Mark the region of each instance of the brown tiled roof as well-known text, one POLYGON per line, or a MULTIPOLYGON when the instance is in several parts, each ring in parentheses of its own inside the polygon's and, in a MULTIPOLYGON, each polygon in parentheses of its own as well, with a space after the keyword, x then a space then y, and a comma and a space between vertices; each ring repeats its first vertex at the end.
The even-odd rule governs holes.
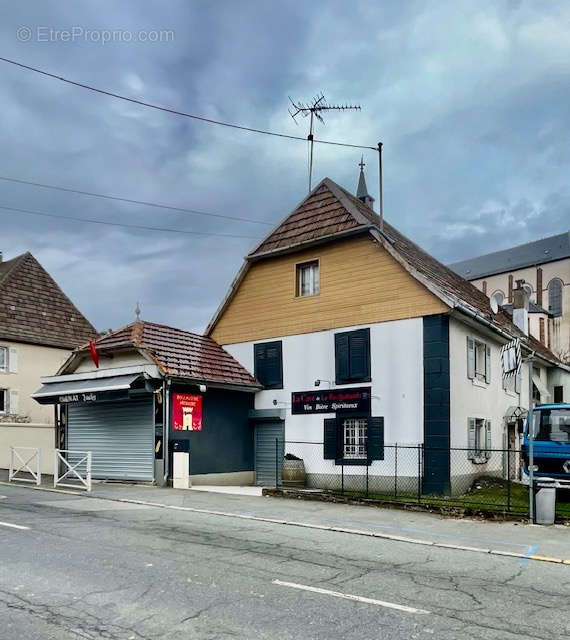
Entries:
POLYGON ((105 336, 98 338, 95 342, 98 350, 107 350, 125 347, 133 347, 141 349, 147 353, 165 374, 224 384, 239 385, 257 388, 261 386, 247 370, 217 343, 211 338, 165 325, 144 321, 136 322, 105 336))
POLYGON ((324 181, 249 255, 254 256, 318 238, 335 234, 352 229, 360 225, 331 191, 324 181))
POLYGON ((383 233, 380 232, 380 218, 375 212, 350 193, 326 177, 286 219, 282 222, 247 256, 246 261, 232 288, 208 327, 207 333, 211 332, 221 314, 237 289, 249 262, 262 259, 276 253, 299 249, 310 243, 331 239, 352 232, 372 233, 379 243, 415 277, 452 307, 458 306, 469 311, 482 321, 488 323, 497 330, 505 332, 514 337, 521 337, 530 348, 550 361, 559 362, 558 358, 545 346, 534 338, 525 336, 512 322, 511 318, 502 311, 496 314, 491 311, 489 298, 473 285, 437 260, 387 222, 383 223, 383 233))
POLYGON ((0 339, 71 349, 96 335, 96 330, 62 291, 57 284, 29 252, 10 260, 0 263, 0 339))

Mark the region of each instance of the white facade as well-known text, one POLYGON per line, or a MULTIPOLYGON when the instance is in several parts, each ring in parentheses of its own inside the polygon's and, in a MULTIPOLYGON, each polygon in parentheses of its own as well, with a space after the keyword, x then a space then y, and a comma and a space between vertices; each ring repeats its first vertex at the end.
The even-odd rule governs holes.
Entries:
MULTIPOLYGON (((517 406, 528 408, 529 385, 528 376, 528 366, 523 365, 521 369, 522 376, 519 393, 515 392, 514 380, 507 390, 503 388, 502 371, 500 352, 503 345, 490 333, 484 333, 451 317, 449 331, 450 355, 450 415, 451 447, 468 447, 468 418, 490 419, 492 428, 491 447, 500 449, 504 447, 503 435, 505 431, 505 415, 510 407, 517 406), (490 347, 490 382, 468 377, 467 362, 467 340, 468 336, 490 347)), ((544 369, 537 364, 538 369, 544 369)))
POLYGON ((285 439, 314 442, 323 442, 323 419, 336 414, 291 415, 291 392, 317 390, 314 383, 317 379, 322 380, 321 388, 337 388, 335 381, 335 353, 334 334, 338 332, 370 327, 371 373, 372 382, 341 386, 344 388, 370 386, 372 390, 372 416, 385 416, 385 442, 415 444, 423 442, 423 333, 422 318, 366 325, 362 325, 299 335, 278 337, 263 341, 254 341, 223 346, 226 350, 253 374, 254 370, 254 343, 282 340, 283 378, 283 389, 268 390, 256 393, 255 409, 270 409, 281 408, 286 410, 285 429, 285 439))
MULTIPOLYGON (((323 457, 324 419, 334 418, 336 414, 291 415, 291 392, 316 391, 315 380, 322 380, 320 388, 343 388, 370 386, 372 395, 371 415, 384 417, 384 460, 372 462, 368 474, 377 478, 394 476, 395 469, 394 444, 398 444, 398 475, 411 479, 418 476, 418 454, 414 448, 424 443, 424 381, 423 318, 365 325, 228 345, 224 348, 254 375, 254 343, 282 341, 283 388, 257 392, 254 407, 259 410, 280 409, 285 413, 285 453, 292 453, 304 459, 307 472, 330 477, 341 473, 340 465, 323 457), (370 328, 371 382, 342 385, 335 385, 335 333, 362 328, 370 328)), ((504 387, 500 352, 503 345, 495 334, 476 322, 468 323, 451 316, 449 324, 450 392, 450 445, 453 450, 449 456, 453 490, 461 491, 468 487, 475 477, 485 475, 503 476, 506 471, 506 455, 501 451, 488 454, 488 460, 470 456, 469 426, 475 421, 484 427, 480 433, 482 448, 500 450, 508 447, 519 448, 520 442, 514 419, 507 419, 515 407, 527 409, 529 392, 528 366, 523 365, 519 386, 512 380, 504 387), (467 341, 468 337, 483 345, 488 363, 485 373, 469 378, 467 341)), ((344 477, 362 476, 364 469, 361 465, 344 466, 344 477)), ((547 384, 547 369, 535 361, 535 373, 547 384)), ((516 474, 517 460, 509 460, 512 475, 516 474)))
MULTIPOLYGON (((256 393, 255 409, 285 409, 285 427, 286 453, 292 453, 304 459, 308 474, 339 475, 342 469, 333 460, 323 460, 324 419, 334 418, 336 414, 291 415, 291 392, 318 390, 313 383, 321 379, 321 388, 372 387, 371 416, 384 416, 384 438, 386 444, 410 445, 415 447, 423 442, 423 318, 417 318, 390 322, 355 326, 306 334, 272 338, 268 340, 227 345, 223 347, 253 374, 254 372, 254 343, 282 340, 283 389, 268 390, 256 393), (361 328, 370 328, 371 382, 346 385, 335 385, 335 333, 361 328)), ((417 451, 401 449, 399 454, 398 473, 404 477, 417 476, 417 451)), ((384 461, 373 461, 369 468, 370 476, 392 476, 394 472, 394 450, 389 447, 385 449, 384 461)), ((365 466, 344 466, 344 476, 363 476, 365 466)))

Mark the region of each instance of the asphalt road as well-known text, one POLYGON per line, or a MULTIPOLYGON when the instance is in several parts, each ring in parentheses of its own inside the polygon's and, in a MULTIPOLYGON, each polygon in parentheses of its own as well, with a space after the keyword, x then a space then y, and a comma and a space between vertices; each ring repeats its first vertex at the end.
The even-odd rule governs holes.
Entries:
MULTIPOLYGON (((570 566, 551 564, 404 543, 335 532, 238 519, 2 486, 0 490, 0 636, 1 640, 138 639, 290 638, 395 639, 430 638, 453 639, 570 638, 570 566)), ((275 499, 249 498, 248 505, 270 501, 272 510, 292 509, 296 504, 275 499)), ((196 499, 214 509, 226 499, 210 493, 196 499)), ((328 505, 314 505, 325 515, 328 505)), ((330 505, 337 515, 342 506, 330 505)))

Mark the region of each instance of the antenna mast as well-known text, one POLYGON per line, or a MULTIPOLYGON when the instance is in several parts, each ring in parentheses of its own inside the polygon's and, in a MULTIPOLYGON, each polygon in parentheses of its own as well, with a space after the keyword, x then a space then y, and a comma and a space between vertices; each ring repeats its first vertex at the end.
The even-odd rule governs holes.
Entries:
POLYGON ((309 144, 309 162, 308 173, 309 193, 312 188, 313 148, 314 142, 314 118, 317 118, 320 122, 324 124, 324 120, 321 114, 324 111, 334 111, 357 110, 362 108, 358 105, 334 105, 328 104, 322 93, 314 98, 311 103, 306 104, 301 102, 295 102, 289 98, 293 108, 289 108, 289 114, 297 124, 296 118, 300 113, 305 117, 310 116, 309 133, 307 137, 309 144))

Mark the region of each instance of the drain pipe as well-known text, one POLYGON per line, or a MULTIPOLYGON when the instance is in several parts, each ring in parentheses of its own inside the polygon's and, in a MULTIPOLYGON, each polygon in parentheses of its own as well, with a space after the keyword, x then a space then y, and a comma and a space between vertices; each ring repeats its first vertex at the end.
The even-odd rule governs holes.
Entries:
POLYGON ((171 381, 169 377, 166 377, 163 383, 163 433, 164 443, 163 447, 164 463, 164 484, 167 486, 170 469, 169 441, 170 423, 170 391, 171 381))

